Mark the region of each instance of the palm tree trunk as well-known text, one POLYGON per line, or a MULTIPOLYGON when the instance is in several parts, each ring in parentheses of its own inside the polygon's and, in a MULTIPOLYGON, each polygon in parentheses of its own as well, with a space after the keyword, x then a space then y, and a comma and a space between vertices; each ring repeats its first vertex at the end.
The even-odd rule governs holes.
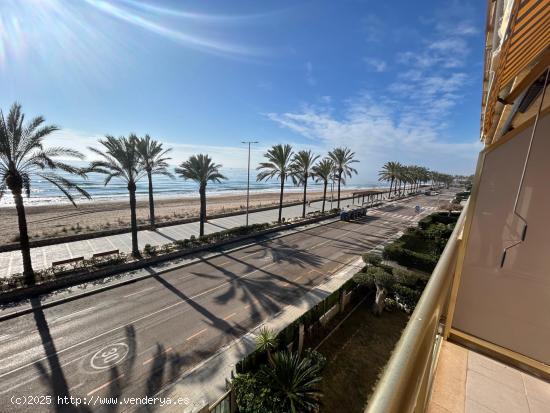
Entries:
POLYGON ((337 205, 338 210, 340 208, 340 204, 341 186, 341 179, 342 171, 339 171, 338 178, 338 191, 337 198, 338 196, 337 205))
POLYGON ((389 192, 389 195, 391 195, 391 193, 394 181, 395 178, 392 178, 391 180, 389 192))
POLYGON ((26 284, 29 285, 34 285, 35 281, 34 272, 32 266, 28 233, 25 210, 21 190, 12 190, 14 200, 18 217, 20 250, 21 250, 23 265, 23 272, 26 284))
POLYGON ((138 233, 136 211, 136 197, 135 193, 136 189, 136 185, 133 181, 128 184, 129 195, 130 201, 131 223, 131 230, 132 250, 132 254, 135 258, 140 256, 138 241, 138 233))
POLYGON ((206 218, 206 203, 205 186, 201 185, 199 189, 200 197, 200 222, 199 235, 200 237, 204 236, 204 225, 206 218))
POLYGON ((308 177, 306 173, 305 175, 304 186, 303 201, 303 205, 302 218, 305 218, 306 210, 306 204, 307 198, 306 200, 307 188, 307 179, 308 177))
POLYGON ((326 212, 325 211, 326 191, 327 193, 328 180, 325 180, 324 183, 323 197, 322 208, 322 213, 326 212))
POLYGON ((152 175, 151 171, 147 171, 148 179, 148 184, 149 198, 150 220, 151 227, 154 229, 155 227, 155 216, 154 205, 153 190, 152 175))
POLYGON ((283 199, 284 187, 284 183, 285 177, 281 175, 280 198, 279 206, 278 221, 279 225, 282 221, 282 213, 283 199))

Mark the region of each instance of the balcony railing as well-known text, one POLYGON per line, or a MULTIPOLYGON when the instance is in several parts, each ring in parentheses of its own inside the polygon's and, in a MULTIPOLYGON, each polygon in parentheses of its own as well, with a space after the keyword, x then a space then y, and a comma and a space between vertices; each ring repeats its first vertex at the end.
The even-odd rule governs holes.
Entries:
POLYGON ((452 234, 406 327, 367 406, 366 413, 389 413, 424 412, 427 406, 429 394, 434 375, 439 348, 442 338, 443 327, 442 318, 446 313, 454 276, 460 242, 459 236, 462 232, 467 211, 467 205, 462 212, 452 234))

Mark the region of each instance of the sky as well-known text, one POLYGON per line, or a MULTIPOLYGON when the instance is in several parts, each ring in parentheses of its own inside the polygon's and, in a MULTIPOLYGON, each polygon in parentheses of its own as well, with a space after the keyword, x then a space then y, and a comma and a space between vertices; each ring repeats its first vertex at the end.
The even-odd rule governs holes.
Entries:
POLYGON ((255 140, 252 163, 259 162, 267 147, 279 143, 291 143, 296 150, 311 149, 322 156, 335 146, 347 146, 356 152, 360 181, 374 181, 381 166, 388 160, 421 165, 441 172, 464 174, 473 173, 479 149, 479 121, 481 96, 485 2, 473 0, 424 1, 324 0, 297 1, 157 0, 0 0, 0 108, 5 114, 14 101, 20 102, 28 118, 40 115, 63 129, 45 142, 51 145, 63 145, 86 152, 104 135, 149 134, 174 148, 172 163, 178 164, 193 153, 207 153, 225 167, 246 167, 246 151, 240 141, 255 140))

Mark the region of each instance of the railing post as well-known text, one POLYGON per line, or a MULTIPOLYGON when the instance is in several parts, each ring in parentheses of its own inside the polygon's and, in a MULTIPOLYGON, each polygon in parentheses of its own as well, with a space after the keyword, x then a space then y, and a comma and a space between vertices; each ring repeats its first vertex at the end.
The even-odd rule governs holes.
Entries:
POLYGON ((304 324, 302 323, 300 323, 298 327, 298 354, 301 354, 303 348, 304 338, 304 324))

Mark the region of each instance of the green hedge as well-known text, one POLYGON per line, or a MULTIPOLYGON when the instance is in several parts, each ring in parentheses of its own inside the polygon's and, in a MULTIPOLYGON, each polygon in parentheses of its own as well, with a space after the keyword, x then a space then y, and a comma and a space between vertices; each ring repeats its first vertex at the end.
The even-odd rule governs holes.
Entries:
POLYGON ((411 288, 405 285, 399 284, 393 285, 393 290, 395 294, 399 300, 399 302, 403 304, 411 310, 413 310, 421 296, 422 292, 411 288))
POLYGON ((438 212, 421 219, 418 223, 419 228, 424 230, 428 228, 432 224, 439 223, 447 225, 448 224, 453 224, 457 222, 460 213, 453 213, 450 215, 446 212, 438 212))
POLYGON ((421 271, 432 272, 439 258, 426 254, 417 252, 404 248, 397 242, 389 245, 384 248, 383 255, 384 259, 394 261, 401 265, 408 267, 417 269, 421 271))

